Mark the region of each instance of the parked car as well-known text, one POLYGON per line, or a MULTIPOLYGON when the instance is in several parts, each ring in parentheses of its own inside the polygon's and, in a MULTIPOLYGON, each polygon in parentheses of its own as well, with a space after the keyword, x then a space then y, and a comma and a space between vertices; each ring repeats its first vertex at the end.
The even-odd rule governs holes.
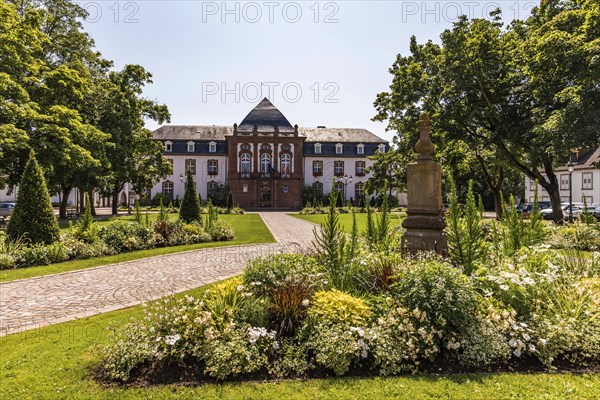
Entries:
MULTIPOLYGON (((583 203, 573 203, 573 216, 574 218, 580 215, 583 211, 583 203)), ((553 211, 552 207, 551 207, 541 210, 541 214, 543 218, 548 220, 553 219, 553 211)), ((569 216, 569 212, 570 208, 569 203, 561 203, 561 207, 563 211, 563 217, 567 218, 569 216)))
POLYGON ((15 203, 0 203, 0 216, 6 217, 11 215, 12 213, 13 208, 15 207, 15 203))
MULTIPOLYGON (((518 212, 523 214, 524 217, 528 217, 531 212, 533 207, 533 203, 521 203, 517 208, 518 212)), ((551 202, 549 201, 539 201, 538 204, 538 209, 541 210, 551 208, 551 202)))
POLYGON ((600 219, 600 206, 598 206, 594 208, 590 210, 589 210, 599 221, 600 219))

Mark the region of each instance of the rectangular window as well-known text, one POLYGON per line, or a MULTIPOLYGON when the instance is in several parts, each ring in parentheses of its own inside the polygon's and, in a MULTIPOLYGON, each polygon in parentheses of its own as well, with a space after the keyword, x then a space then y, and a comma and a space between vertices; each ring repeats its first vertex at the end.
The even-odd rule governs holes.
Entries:
POLYGON ((218 161, 216 160, 208 160, 208 175, 217 175, 218 173, 218 161))
POLYGON ((170 142, 165 142, 164 147, 165 145, 165 152, 172 152, 172 143, 170 142))
POLYGON ((560 177, 560 190, 569 190, 569 174, 561 174, 560 177))
POLYGON ((208 196, 212 196, 213 192, 214 191, 218 189, 218 183, 216 182, 208 182, 207 184, 207 188, 208 196))
POLYGON ((322 176, 323 172, 323 162, 321 161, 313 161, 313 176, 322 176))
POLYGON ((339 176, 343 176, 344 174, 344 162, 342 161, 335 161, 334 164, 334 175, 339 176))
POLYGON ((186 159, 185 162, 185 170, 187 174, 188 170, 192 175, 196 175, 196 160, 194 159, 186 159))
POLYGON ((355 175, 358 176, 363 176, 365 175, 365 171, 366 163, 363 161, 356 161, 355 166, 355 175))
POLYGON ((342 154, 343 152, 343 145, 341 144, 337 144, 336 147, 336 154, 342 154))
POLYGON ((355 184, 355 200, 363 199, 364 193, 363 183, 361 182, 355 184))
POLYGON ((382 153, 385 153, 386 151, 386 145, 384 144, 380 144, 378 147, 378 151, 382 153))
POLYGON ((583 173, 582 174, 582 190, 592 190, 593 188, 593 173, 591 172, 585 172, 583 173))
POLYGON ((193 142, 188 142, 187 145, 187 151, 190 152, 194 152, 195 150, 195 143, 193 142))
POLYGON ((248 193, 248 192, 249 187, 248 184, 244 184, 242 188, 242 192, 244 193, 248 193))
POLYGON ((210 142, 209 145, 209 152, 211 153, 215 153, 217 147, 215 142, 210 142))
POLYGON ((288 193, 288 185, 283 185, 283 193, 288 193))
POLYGON ((317 195, 321 196, 323 195, 323 184, 319 182, 315 182, 313 185, 314 188, 317 195))
POLYGON ((363 155, 364 153, 364 145, 358 145, 357 148, 357 154, 359 155, 363 155))
POLYGON ((318 143, 314 145, 314 153, 317 154, 321 154, 322 150, 322 145, 319 143, 318 143))
POLYGON ((173 193, 173 182, 169 181, 164 181, 162 187, 163 194, 168 196, 172 197, 173 193))

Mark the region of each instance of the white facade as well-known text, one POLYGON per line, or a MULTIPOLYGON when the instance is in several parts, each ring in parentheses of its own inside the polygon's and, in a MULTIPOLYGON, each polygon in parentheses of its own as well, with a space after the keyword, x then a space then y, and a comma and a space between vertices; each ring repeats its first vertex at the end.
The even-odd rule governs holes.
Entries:
POLYGON ((371 175, 364 172, 365 169, 373 165, 373 161, 368 159, 366 156, 360 157, 350 157, 316 156, 304 156, 304 167, 305 185, 313 185, 317 182, 323 184, 323 193, 330 193, 334 185, 338 183, 338 190, 345 194, 345 200, 357 200, 357 194, 362 184, 363 196, 366 182, 371 175), (313 168, 315 162, 322 162, 322 171, 321 175, 315 174, 313 168), (345 176, 353 178, 351 183, 348 178, 348 184, 344 187, 343 183, 338 181, 345 176), (343 168, 340 173, 339 162, 343 162, 343 168), (357 171, 357 162, 361 163, 357 171), (336 172, 336 162, 338 167, 336 172), (363 172, 360 171, 361 167, 363 172))
MULTIPOLYGON (((583 202, 584 197, 588 205, 600 203, 600 170, 591 168, 585 169, 574 170, 572 174, 572 196, 573 202, 583 202)), ((564 171, 556 171, 560 190, 561 202, 569 202, 569 171, 564 171)), ((534 201, 535 183, 532 179, 525 178, 525 197, 526 201, 530 202, 534 201)), ((538 200, 543 201, 549 201, 551 200, 547 192, 538 184, 538 200)))
POLYGON ((173 163, 173 174, 166 177, 156 184, 151 190, 151 198, 157 193, 163 193, 168 194, 170 184, 172 184, 172 195, 174 199, 177 198, 182 199, 185 188, 186 174, 187 168, 191 168, 196 186, 196 190, 204 200, 208 194, 208 185, 211 183, 225 184, 227 173, 227 156, 220 154, 211 155, 171 154, 165 153, 164 156, 173 163), (195 164, 195 168, 190 164, 189 160, 193 160, 195 164), (214 168, 214 162, 216 162, 216 174, 214 168))

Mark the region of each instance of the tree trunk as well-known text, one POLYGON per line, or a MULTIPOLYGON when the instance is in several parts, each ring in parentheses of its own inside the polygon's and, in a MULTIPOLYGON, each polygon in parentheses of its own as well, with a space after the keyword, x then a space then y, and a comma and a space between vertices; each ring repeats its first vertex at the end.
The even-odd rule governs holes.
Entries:
POLYGON ((475 152, 476 158, 480 164, 484 177, 485 182, 492 193, 494 201, 494 206, 496 215, 496 219, 499 220, 502 218, 503 209, 503 205, 501 199, 501 189, 504 179, 504 169, 500 166, 496 171, 495 177, 492 176, 485 164, 485 161, 481 155, 476 151, 475 152))
POLYGON ((114 216, 118 214, 118 208, 119 206, 118 201, 119 195, 119 191, 114 191, 112 195, 112 215, 114 216))
POLYGON ((495 212, 496 212, 496 219, 499 220, 502 218, 503 208, 503 206, 501 198, 501 191, 490 187, 493 196, 495 212))
POLYGON ((84 213, 87 206, 85 203, 85 191, 79 189, 79 193, 78 191, 79 197, 79 212, 81 216, 84 213))
POLYGON ((90 205, 91 209, 91 212, 92 216, 96 217, 96 212, 94 203, 94 199, 93 195, 94 195, 93 189, 90 189, 88 193, 90 201, 89 207, 90 205))
POLYGON ((59 218, 61 219, 65 219, 67 218, 67 214, 68 198, 70 194, 71 188, 62 188, 62 197, 59 208, 59 218))
POLYGON ((561 204, 560 191, 558 190, 558 186, 552 185, 544 188, 549 194, 551 200, 553 212, 553 221, 557 224, 562 224, 564 221, 564 216, 561 204))

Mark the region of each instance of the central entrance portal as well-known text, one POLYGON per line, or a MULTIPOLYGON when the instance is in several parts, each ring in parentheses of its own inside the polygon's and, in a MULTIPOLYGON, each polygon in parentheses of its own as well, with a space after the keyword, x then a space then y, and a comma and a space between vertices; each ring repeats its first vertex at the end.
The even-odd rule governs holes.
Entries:
POLYGON ((261 189, 261 207, 271 207, 271 188, 267 186, 263 186, 261 189))

